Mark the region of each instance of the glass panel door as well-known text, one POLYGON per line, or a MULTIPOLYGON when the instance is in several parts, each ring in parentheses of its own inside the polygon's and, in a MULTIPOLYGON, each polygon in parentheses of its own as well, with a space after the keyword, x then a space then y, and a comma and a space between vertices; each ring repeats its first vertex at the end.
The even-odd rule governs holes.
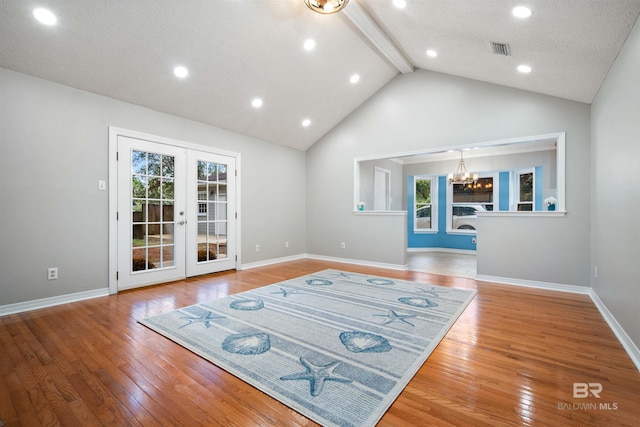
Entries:
POLYGON ((132 225, 132 260, 131 271, 134 272, 174 266, 174 251, 175 241, 173 237, 175 201, 174 196, 175 179, 174 175, 175 157, 173 156, 136 150, 132 150, 131 154, 132 166, 132 225))
POLYGON ((236 268, 236 197, 235 190, 236 158, 118 135, 117 186, 117 288, 121 290, 151 284, 181 279, 186 277, 236 268))
POLYGON ((120 136, 118 142, 118 288, 123 289, 182 278, 185 274, 184 251, 184 208, 185 156, 184 151, 178 148, 120 136))
POLYGON ((235 158, 190 150, 188 157, 188 173, 190 185, 189 198, 193 203, 187 230, 187 275, 196 275, 235 268, 235 252, 234 248, 235 224, 235 193, 228 188, 235 188, 235 158))

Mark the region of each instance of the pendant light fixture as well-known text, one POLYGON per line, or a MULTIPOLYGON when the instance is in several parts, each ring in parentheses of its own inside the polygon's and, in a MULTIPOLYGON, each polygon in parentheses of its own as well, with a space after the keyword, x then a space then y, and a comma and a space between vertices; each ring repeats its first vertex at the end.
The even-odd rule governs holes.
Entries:
POLYGON ((323 14, 329 14, 338 12, 344 8, 347 4, 349 0, 304 0, 305 4, 312 10, 318 13, 323 14))
POLYGON ((448 184, 469 184, 473 183, 475 184, 478 180, 478 173, 471 174, 468 172, 463 158, 463 153, 464 152, 460 151, 460 159, 456 171, 448 174, 448 184))

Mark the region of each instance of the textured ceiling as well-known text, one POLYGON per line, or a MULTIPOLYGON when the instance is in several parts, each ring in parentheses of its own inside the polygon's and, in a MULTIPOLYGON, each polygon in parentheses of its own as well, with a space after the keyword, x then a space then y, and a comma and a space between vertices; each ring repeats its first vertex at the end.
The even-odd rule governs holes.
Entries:
POLYGON ((590 103, 640 12, 640 0, 533 0, 517 2, 502 0, 408 0, 406 9, 396 9, 390 0, 352 0, 342 13, 324 16, 309 11, 301 0, 219 0, 201 1, 147 0, 125 1, 103 0, 1 0, 0 5, 0 67, 2 67, 298 149, 304 151, 397 74, 421 68, 590 103), (31 13, 36 6, 48 7, 58 16, 58 25, 46 28, 34 20, 31 13), (511 7, 523 3, 534 9, 532 18, 523 21, 511 17, 511 7), (489 41, 510 43, 512 57, 491 54, 489 41), (191 73, 184 81, 173 77, 172 70, 178 63, 187 67, 191 73), (534 67, 530 75, 517 74, 515 67, 522 62, 534 67), (308 37, 316 40, 316 48, 309 53, 302 46, 308 37), (251 100, 259 96, 265 103, 260 109, 251 108, 251 100), (426 48, 438 49, 438 58, 427 58, 426 48), (349 82, 350 75, 359 73, 362 79, 355 85, 349 82), (305 117, 313 121, 307 129, 300 125, 305 117))

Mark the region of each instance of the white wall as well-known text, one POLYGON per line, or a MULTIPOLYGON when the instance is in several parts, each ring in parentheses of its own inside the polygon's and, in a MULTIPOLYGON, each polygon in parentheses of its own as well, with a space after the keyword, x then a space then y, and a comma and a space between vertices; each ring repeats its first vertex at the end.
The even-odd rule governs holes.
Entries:
POLYGON ((307 227, 308 253, 342 258, 346 253, 335 243, 347 238, 352 242, 352 257, 383 262, 403 262, 404 248, 399 248, 407 229, 397 223, 379 224, 375 230, 353 212, 353 158, 432 149, 566 131, 566 206, 569 213, 564 218, 484 218, 486 233, 479 229, 478 274, 583 286, 589 286, 590 197, 589 186, 590 144, 589 105, 519 90, 426 71, 417 71, 394 79, 307 151, 307 227), (541 241, 529 239, 534 232, 541 241), (385 230, 384 239, 379 232, 385 230))
POLYGON ((593 102, 591 119, 592 127, 592 236, 591 240, 592 286, 599 297, 636 345, 640 348, 640 269, 639 254, 640 234, 638 220, 640 211, 640 22, 637 22, 593 102), (599 274, 595 277, 595 266, 599 274))
POLYGON ((241 153, 242 263, 248 263, 305 253, 305 153, 195 122, 6 70, 0 69, 0 224, 2 247, 0 262, 0 306, 10 304, 98 289, 107 288, 108 254, 108 191, 97 191, 97 181, 108 179, 108 126, 114 126, 235 152, 241 153), (59 280, 46 281, 47 267, 59 267, 59 280), (261 252, 255 252, 255 244, 260 244, 261 252), (287 239, 290 244, 289 249, 283 244, 287 239))

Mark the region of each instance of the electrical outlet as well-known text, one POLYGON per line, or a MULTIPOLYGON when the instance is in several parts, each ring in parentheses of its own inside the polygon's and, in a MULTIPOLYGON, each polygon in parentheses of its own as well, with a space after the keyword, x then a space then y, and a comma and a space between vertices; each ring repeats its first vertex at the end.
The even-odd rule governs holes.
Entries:
POLYGON ((54 268, 48 268, 47 272, 47 276, 48 280, 57 280, 58 278, 58 268, 56 267, 52 267, 54 268))
POLYGON ((259 252, 260 250, 260 246, 258 243, 255 247, 256 252, 259 252))
POLYGON ((106 181, 104 180, 98 180, 98 190, 101 191, 106 191, 107 187, 106 185, 106 181))
POLYGON ((289 243, 287 240, 285 243, 285 248, 288 248, 289 247, 289 243))
POLYGON ((598 276, 598 268, 596 265, 594 268, 594 277, 597 278, 598 276))
POLYGON ((341 249, 345 249, 346 248, 346 244, 345 242, 341 242, 340 245, 341 249))

